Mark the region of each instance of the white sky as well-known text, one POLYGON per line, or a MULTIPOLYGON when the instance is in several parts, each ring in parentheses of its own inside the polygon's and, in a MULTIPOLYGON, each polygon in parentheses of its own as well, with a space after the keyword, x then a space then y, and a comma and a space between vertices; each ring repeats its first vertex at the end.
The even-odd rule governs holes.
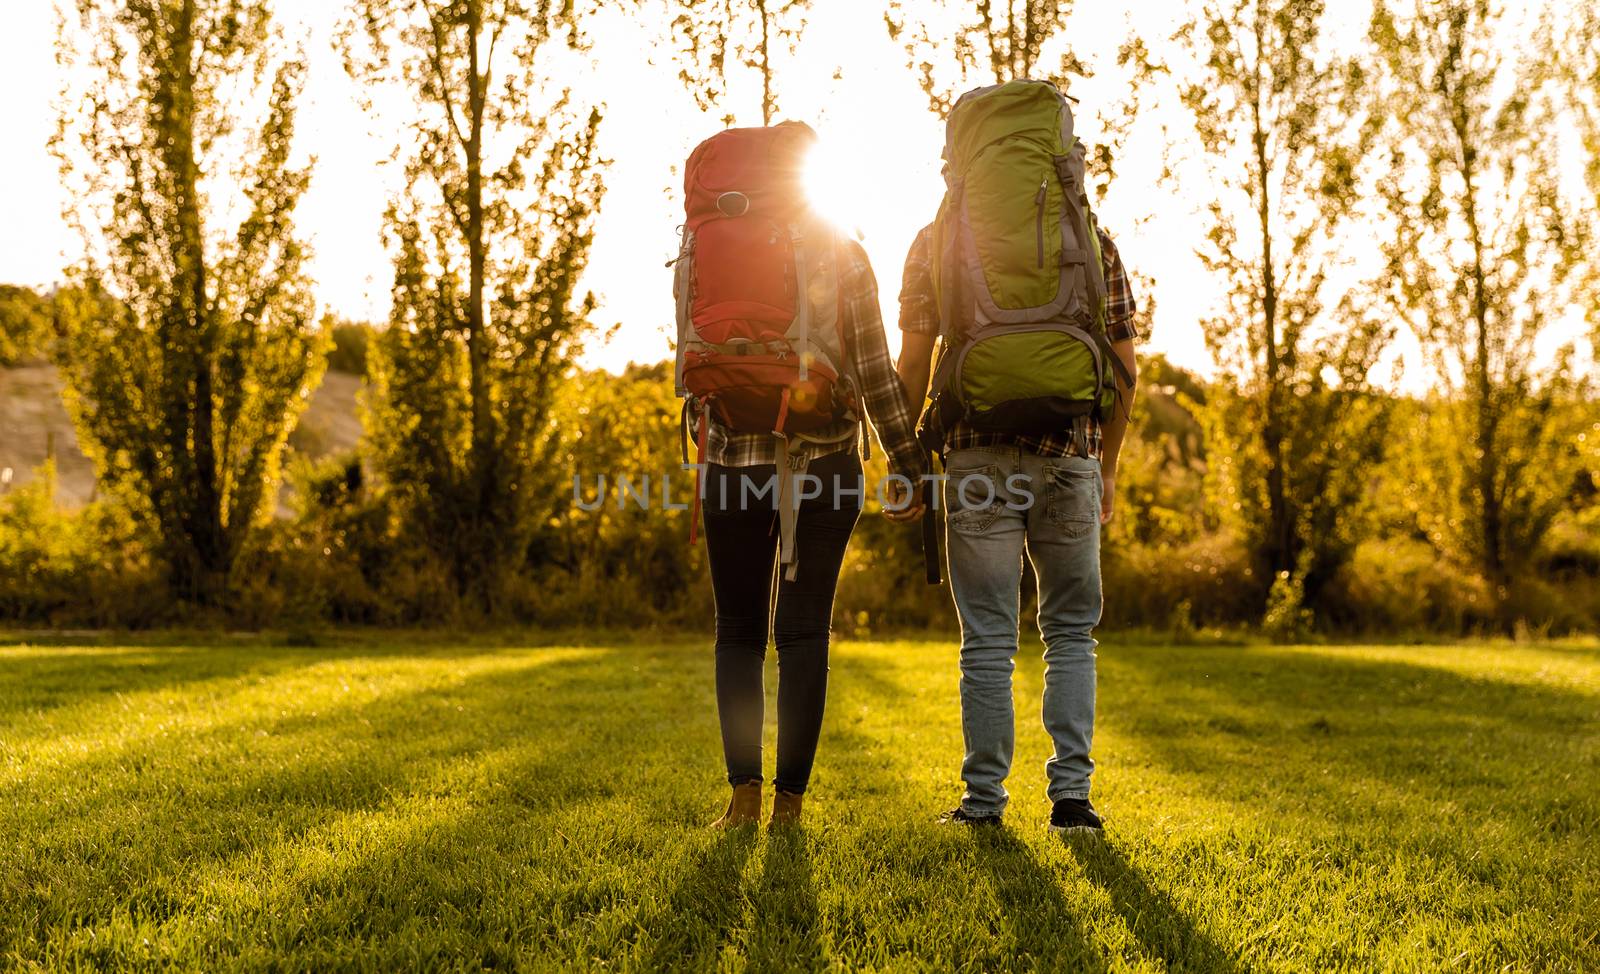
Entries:
MULTIPOLYGON (((610 343, 590 350, 588 364, 610 367, 666 357, 673 309, 665 261, 675 254, 681 210, 679 165, 695 144, 720 128, 721 109, 703 114, 682 87, 657 21, 611 15, 590 23, 594 64, 559 82, 605 107, 602 152, 615 162, 605 176, 607 186, 586 284, 602 298, 596 324, 618 327, 610 343)), ((892 345, 899 345, 893 323, 901 264, 908 241, 938 205, 942 124, 930 113, 901 47, 886 36, 879 4, 852 0, 817 0, 795 57, 781 60, 778 82, 783 116, 813 123, 832 153, 831 182, 856 217, 878 274, 892 345)), ((382 322, 387 314, 391 266, 380 239, 380 220, 389 190, 380 163, 393 143, 356 105, 356 91, 330 45, 342 4, 328 0, 278 0, 279 20, 306 39, 311 68, 300 111, 299 140, 318 160, 313 185, 297 217, 315 252, 312 268, 323 305, 341 316, 382 322)), ((0 281, 48 287, 77 252, 78 242, 60 220, 62 195, 46 142, 54 128, 52 97, 61 86, 54 53, 53 0, 0 0, 8 29, 0 38, 0 150, 0 281)), ((1182 201, 1156 182, 1162 125, 1179 126, 1182 121, 1164 110, 1127 146, 1116 190, 1097 207, 1128 261, 1155 279, 1158 316, 1150 344, 1184 366, 1211 371, 1197 320, 1215 296, 1191 249, 1204 230, 1191 201, 1182 201)), ((1081 36, 1121 36, 1121 22, 1135 10, 1144 28, 1174 16, 1182 0, 1146 0, 1126 7, 1080 2, 1073 21, 1081 36)), ((1104 77, 1080 86, 1080 130, 1090 128, 1089 109, 1115 79, 1104 77)), ((743 124, 758 119, 759 88, 743 87, 732 100, 743 124)), ((1335 4, 1353 32, 1365 21, 1365 4, 1335 4)))

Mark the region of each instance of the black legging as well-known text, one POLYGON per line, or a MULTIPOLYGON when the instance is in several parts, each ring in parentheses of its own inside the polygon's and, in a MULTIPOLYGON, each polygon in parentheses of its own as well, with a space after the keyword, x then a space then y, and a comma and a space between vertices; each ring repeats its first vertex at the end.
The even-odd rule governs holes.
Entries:
MULTIPOLYGON (((716 606, 716 690, 726 764, 731 785, 762 780, 762 729, 764 714, 764 662, 768 639, 769 605, 780 536, 772 491, 756 500, 753 494, 774 482, 774 466, 729 467, 710 465, 705 486, 705 532, 716 606)), ((804 794, 814 761, 825 705, 832 606, 843 556, 861 510, 862 466, 853 451, 846 450, 811 461, 807 473, 822 481, 821 496, 801 502, 795 542, 799 565, 795 581, 780 580, 772 629, 779 661, 777 762, 774 787, 792 794, 804 794)))

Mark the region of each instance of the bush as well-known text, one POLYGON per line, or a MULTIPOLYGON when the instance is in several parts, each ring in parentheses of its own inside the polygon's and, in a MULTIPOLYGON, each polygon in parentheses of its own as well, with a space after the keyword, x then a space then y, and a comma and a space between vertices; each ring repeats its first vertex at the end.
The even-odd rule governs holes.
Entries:
POLYGON ((1287 644, 1301 642, 1308 638, 1314 626, 1314 612, 1305 606, 1305 579, 1309 558, 1302 556, 1300 568, 1295 572, 1282 571, 1276 576, 1268 593, 1266 609, 1262 621, 1262 632, 1274 642, 1287 644))
POLYGON ((1211 534, 1182 545, 1103 545, 1102 568, 1105 604, 1104 621, 1107 626, 1152 629, 1234 626, 1253 622, 1264 597, 1264 587, 1253 571, 1243 544, 1228 535, 1211 534))
POLYGON ((372 325, 352 322, 324 320, 324 325, 331 332, 331 341, 327 355, 327 366, 329 370, 341 372, 366 378, 368 374, 368 360, 369 350, 377 330, 372 325))
POLYGON ((1494 610, 1492 594, 1482 580, 1439 555, 1428 543, 1407 537, 1363 541, 1324 592, 1325 622, 1339 631, 1417 633, 1428 631, 1459 634, 1492 627, 1494 610))
POLYGON ((14 624, 71 627, 143 627, 171 621, 173 610, 165 596, 163 580, 149 555, 148 543, 126 510, 111 500, 94 503, 77 512, 65 512, 55 504, 56 478, 53 462, 45 463, 31 482, 0 497, 0 620, 14 624))
POLYGON ((0 366, 15 365, 46 356, 53 333, 54 318, 51 300, 37 294, 28 288, 10 285, 0 285, 0 366))

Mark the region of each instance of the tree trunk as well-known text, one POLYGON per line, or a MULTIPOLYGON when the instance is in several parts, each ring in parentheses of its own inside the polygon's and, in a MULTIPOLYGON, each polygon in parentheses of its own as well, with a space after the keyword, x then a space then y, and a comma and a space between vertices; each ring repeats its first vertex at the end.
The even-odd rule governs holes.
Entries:
MULTIPOLYGON (((1283 372, 1276 331, 1278 294, 1273 255, 1273 237, 1271 227, 1270 162, 1267 151, 1267 136, 1261 120, 1261 94, 1258 59, 1253 104, 1254 131, 1253 140, 1257 166, 1257 201, 1262 249, 1262 283, 1263 341, 1265 364, 1264 417, 1261 436, 1267 465, 1266 475, 1269 517, 1265 565, 1272 575, 1295 569, 1295 546, 1293 516, 1288 503, 1283 450, 1283 372)), ((1259 19, 1256 26, 1258 53, 1262 46, 1259 19)))
POLYGON ((772 90, 773 73, 770 61, 770 26, 766 0, 756 0, 756 8, 760 22, 760 42, 759 54, 762 79, 762 117, 764 126, 772 126, 775 107, 772 90))
POLYGON ((173 581, 191 598, 202 604, 217 604, 226 586, 229 547, 224 536, 214 430, 213 349, 215 337, 210 326, 199 196, 199 173, 194 144, 194 46, 195 0, 184 0, 172 29, 172 97, 167 124, 166 162, 176 185, 176 216, 179 223, 178 300, 186 302, 183 326, 193 374, 184 420, 172 431, 174 456, 189 454, 193 484, 184 515, 188 556, 175 564, 189 566, 173 581), (193 444, 182 442, 191 434, 193 444))
MULTIPOLYGON (((467 18, 470 78, 468 96, 469 132, 465 148, 467 171, 467 247, 469 258, 469 304, 466 323, 472 417, 471 452, 468 471, 477 501, 474 517, 480 524, 491 499, 495 444, 489 369, 489 352, 485 309, 486 243, 484 235, 482 140, 486 109, 488 77, 480 65, 478 46, 482 29, 481 0, 468 3, 467 18)), ((467 567, 463 553, 463 563, 457 567, 462 580, 475 573, 467 567)))
POLYGON ((1476 206, 1475 153, 1470 144, 1464 111, 1458 110, 1454 126, 1460 147, 1463 178, 1463 202, 1472 248, 1471 286, 1474 339, 1473 359, 1469 368, 1476 408, 1474 436, 1475 460, 1473 467, 1481 549, 1481 570, 1491 587, 1497 616, 1508 627, 1505 611, 1509 579, 1502 542, 1502 513, 1496 487, 1500 470, 1498 431, 1500 419, 1490 358, 1489 335, 1490 327, 1483 239, 1476 206))

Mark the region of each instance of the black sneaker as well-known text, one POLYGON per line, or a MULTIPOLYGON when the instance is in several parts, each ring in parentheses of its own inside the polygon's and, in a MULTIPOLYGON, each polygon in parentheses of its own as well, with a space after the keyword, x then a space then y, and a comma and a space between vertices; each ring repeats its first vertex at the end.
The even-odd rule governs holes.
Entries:
POLYGON ((976 814, 968 812, 964 807, 958 807, 939 816, 937 820, 940 824, 955 824, 979 827, 999 827, 1002 823, 1001 814, 976 814))
POLYGON ((1085 799, 1065 798, 1054 802, 1048 831, 1056 836, 1082 832, 1099 833, 1103 831, 1103 824, 1090 802, 1085 799))

